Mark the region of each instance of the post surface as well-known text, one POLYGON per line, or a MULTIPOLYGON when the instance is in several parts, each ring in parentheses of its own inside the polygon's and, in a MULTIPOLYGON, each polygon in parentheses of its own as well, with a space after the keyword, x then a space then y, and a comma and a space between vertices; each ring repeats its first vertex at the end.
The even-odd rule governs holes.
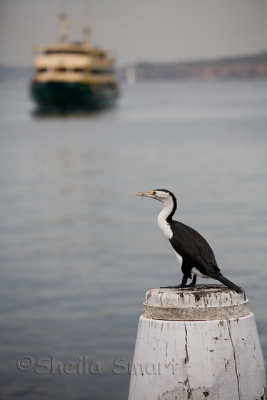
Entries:
POLYGON ((266 400, 266 384, 263 359, 258 337, 254 314, 250 312, 249 303, 244 293, 239 294, 221 285, 210 285, 202 286, 198 285, 194 288, 180 289, 169 289, 165 288, 151 289, 147 292, 143 308, 143 314, 140 318, 133 362, 129 395, 129 400, 197 400, 202 399, 239 400, 266 400))

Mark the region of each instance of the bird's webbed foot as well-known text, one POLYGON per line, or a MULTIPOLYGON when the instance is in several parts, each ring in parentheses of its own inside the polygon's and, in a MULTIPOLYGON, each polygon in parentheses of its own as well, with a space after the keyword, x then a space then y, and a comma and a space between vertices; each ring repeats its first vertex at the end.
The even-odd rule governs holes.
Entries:
POLYGON ((197 275, 195 274, 193 274, 193 278, 190 284, 187 285, 188 276, 187 278, 187 276, 183 276, 183 277, 182 281, 180 285, 171 286, 159 287, 162 288, 171 288, 175 289, 182 288, 194 287, 196 283, 197 277, 197 275))
POLYGON ((185 286, 179 285, 175 285, 173 286, 168 286, 160 287, 160 289, 170 288, 173 289, 177 289, 182 287, 186 287, 185 286))
POLYGON ((176 289, 181 288, 185 288, 189 286, 186 284, 188 279, 188 276, 184 275, 183 274, 183 278, 182 281, 180 285, 170 286, 160 287, 163 288, 174 288, 176 289))

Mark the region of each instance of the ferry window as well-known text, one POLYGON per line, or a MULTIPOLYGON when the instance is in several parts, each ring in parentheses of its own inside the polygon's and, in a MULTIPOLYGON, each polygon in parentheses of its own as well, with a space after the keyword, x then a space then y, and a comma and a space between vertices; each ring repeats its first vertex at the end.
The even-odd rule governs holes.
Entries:
POLYGON ((67 72, 67 69, 63 67, 59 68, 58 69, 57 67, 56 72, 67 72))
POLYGON ((74 54, 87 55, 91 53, 88 51, 82 51, 66 50, 49 50, 44 53, 45 54, 74 54))
POLYGON ((93 72, 91 73, 98 74, 111 74, 114 72, 110 69, 98 69, 100 70, 95 69, 91 71, 93 72))
POLYGON ((48 69, 46 68, 38 68, 37 71, 39 73, 44 73, 48 71, 48 69))

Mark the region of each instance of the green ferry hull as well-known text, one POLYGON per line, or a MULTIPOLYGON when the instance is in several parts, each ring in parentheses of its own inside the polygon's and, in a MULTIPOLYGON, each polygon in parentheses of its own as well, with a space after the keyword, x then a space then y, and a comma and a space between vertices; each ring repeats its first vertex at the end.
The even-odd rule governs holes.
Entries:
POLYGON ((40 109, 75 109, 90 110, 106 108, 113 106, 119 94, 119 91, 117 85, 99 85, 92 88, 89 84, 72 82, 32 82, 31 87, 31 95, 32 97, 38 105, 40 109))

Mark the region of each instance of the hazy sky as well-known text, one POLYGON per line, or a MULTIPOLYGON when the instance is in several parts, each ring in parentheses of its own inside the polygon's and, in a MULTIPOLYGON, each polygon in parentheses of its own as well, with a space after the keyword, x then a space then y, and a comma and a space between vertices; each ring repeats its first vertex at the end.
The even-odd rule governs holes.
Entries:
POLYGON ((161 61, 212 58, 223 56, 240 55, 259 52, 267 50, 267 0, 63 0, 0 0, 0 64, 31 65, 32 47, 38 44, 45 44, 55 41, 59 35, 59 25, 57 16, 64 6, 71 19, 71 26, 70 37, 77 40, 82 38, 81 27, 88 19, 91 26, 93 43, 115 50, 119 64, 129 63, 134 61, 155 60, 161 61))

